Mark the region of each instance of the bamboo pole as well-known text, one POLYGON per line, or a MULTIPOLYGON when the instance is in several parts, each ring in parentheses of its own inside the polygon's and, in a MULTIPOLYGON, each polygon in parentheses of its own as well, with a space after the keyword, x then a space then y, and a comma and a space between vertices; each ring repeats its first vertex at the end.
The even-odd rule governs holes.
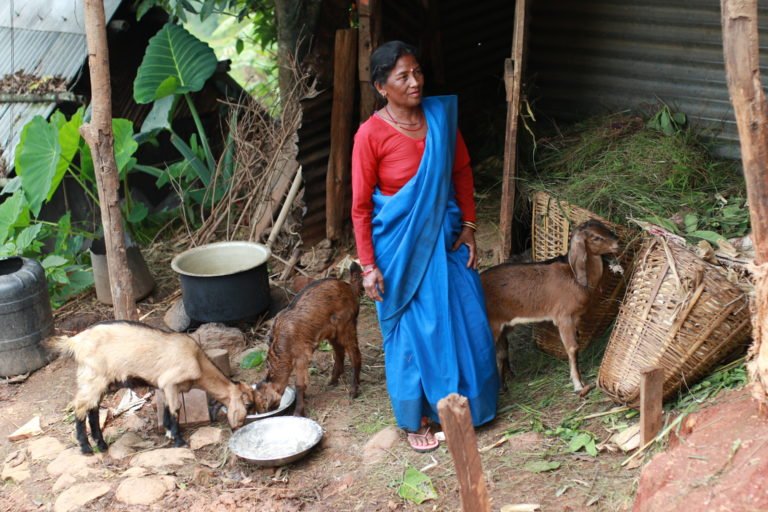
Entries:
POLYGON ((757 400, 761 410, 768 407, 768 343, 764 339, 768 331, 768 109, 760 76, 760 56, 758 40, 757 0, 721 0, 723 41, 726 76, 739 134, 742 161, 748 196, 753 244, 755 248, 754 274, 755 278, 755 292, 753 300, 753 345, 750 350, 751 360, 748 366, 753 384, 753 395, 757 400))
POLYGON ((84 9, 86 35, 88 50, 92 97, 92 121, 81 125, 80 132, 91 149, 100 205, 112 299, 115 319, 130 320, 138 320, 138 315, 135 305, 132 279, 127 263, 125 236, 119 202, 119 179, 114 153, 114 141, 112 127, 111 86, 104 6, 102 0, 85 0, 84 9))

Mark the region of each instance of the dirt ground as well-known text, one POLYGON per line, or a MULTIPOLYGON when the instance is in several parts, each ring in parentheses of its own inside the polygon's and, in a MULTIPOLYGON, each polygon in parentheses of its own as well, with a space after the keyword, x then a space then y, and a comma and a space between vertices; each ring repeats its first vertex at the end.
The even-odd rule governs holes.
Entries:
MULTIPOLYGON (((194 451, 195 460, 174 468, 164 468, 154 471, 172 478, 175 486, 153 505, 126 505, 116 499, 116 489, 125 476, 130 458, 115 460, 105 455, 96 456, 94 477, 109 484, 109 491, 78 510, 157 510, 190 512, 205 511, 329 511, 460 510, 459 489, 452 460, 445 444, 431 454, 417 454, 408 448, 403 435, 378 459, 366 455, 365 444, 377 433, 394 425, 385 385, 380 333, 373 304, 364 298, 357 330, 364 362, 360 397, 352 400, 347 395, 346 379, 337 387, 326 386, 332 363, 331 352, 316 351, 307 398, 308 414, 324 428, 324 439, 305 459, 281 468, 261 468, 239 460, 228 451, 226 442, 231 432, 225 422, 217 424, 225 433, 222 442, 194 451), (408 467, 419 469, 431 479, 438 497, 417 505, 398 496, 398 488, 408 467)), ((543 354, 534 347, 527 330, 521 329, 515 336, 512 350, 516 374, 507 392, 499 396, 499 414, 493 422, 476 430, 485 479, 495 512, 511 504, 536 503, 545 511, 628 510, 632 508, 640 467, 620 466, 628 454, 603 450, 595 456, 569 449, 566 434, 571 427, 591 433, 597 445, 638 420, 632 411, 596 416, 616 406, 596 389, 582 399, 571 391, 566 363, 543 354), (541 462, 550 464, 546 472, 534 467, 541 462)), ((3 461, 26 451, 33 439, 9 443, 7 435, 36 415, 40 416, 43 435, 55 438, 67 448, 75 447, 73 416, 68 405, 75 391, 75 367, 72 361, 57 359, 19 384, 0 384, 0 455, 3 461)), ((30 460, 30 477, 19 483, 6 479, 0 492, 0 511, 53 510, 62 489, 52 490, 58 478, 48 473, 48 460, 30 460)), ((132 419, 126 414, 107 424, 109 443, 132 429, 153 448, 167 446, 167 440, 155 430, 154 396, 132 419)), ((86 325, 110 317, 111 310, 97 303, 92 294, 56 312, 56 327, 86 325)), ((175 277, 163 272, 154 296, 138 305, 145 321, 158 322, 179 292, 175 277)), ((478 238, 482 263, 489 264, 498 235, 494 223, 482 221, 478 238)), ((582 375, 594 384, 600 358, 600 343, 596 343, 581 356, 582 375)), ((159 250, 148 254, 152 271, 168 267, 172 255, 159 250)), ((478 188, 480 218, 496 218, 497 204, 484 200, 482 187, 478 188)), ((247 325, 245 331, 249 347, 264 342, 263 331, 247 325)), ((262 378, 264 370, 237 370, 235 377, 250 383, 262 378)), ((116 406, 118 394, 106 396, 102 407, 116 406)), ((183 433, 187 438, 196 431, 193 427, 183 433)))

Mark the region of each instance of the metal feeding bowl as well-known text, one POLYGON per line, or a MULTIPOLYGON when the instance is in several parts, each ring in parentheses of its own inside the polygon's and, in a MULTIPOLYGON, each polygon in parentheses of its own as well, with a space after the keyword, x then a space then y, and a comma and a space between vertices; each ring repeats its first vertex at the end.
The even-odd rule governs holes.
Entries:
POLYGON ((280 416, 265 419, 248 424, 236 431, 229 440, 229 449, 240 458, 261 466, 281 466, 297 460, 304 456, 321 440, 323 433, 321 426, 316 422, 308 418, 293 416, 280 416))
MULTIPOLYGON (((287 386, 281 398, 281 401, 278 407, 274 410, 258 414, 251 414, 246 416, 245 423, 250 423, 254 421, 274 416, 278 416, 284 414, 289 407, 294 403, 296 396, 295 387, 287 386)), ((251 386, 255 389, 256 385, 251 386)))

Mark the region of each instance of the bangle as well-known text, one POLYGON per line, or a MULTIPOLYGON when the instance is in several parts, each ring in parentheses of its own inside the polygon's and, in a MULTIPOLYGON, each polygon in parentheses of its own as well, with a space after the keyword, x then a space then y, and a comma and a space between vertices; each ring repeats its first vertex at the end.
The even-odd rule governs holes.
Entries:
POLYGON ((366 276, 371 273, 378 268, 374 265, 372 265, 368 268, 363 270, 361 273, 362 276, 366 276))
POLYGON ((463 227, 467 227, 471 229, 473 230, 471 231, 477 231, 477 224, 473 222, 469 221, 463 221, 462 224, 463 227))

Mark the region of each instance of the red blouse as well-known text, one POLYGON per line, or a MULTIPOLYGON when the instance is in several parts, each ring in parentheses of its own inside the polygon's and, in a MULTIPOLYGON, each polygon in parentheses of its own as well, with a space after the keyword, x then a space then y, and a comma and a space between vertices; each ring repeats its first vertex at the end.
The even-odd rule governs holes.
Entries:
MULTIPOLYGON (((358 256, 362 265, 375 263, 371 223, 373 206, 372 199, 374 188, 378 185, 383 195, 393 195, 414 176, 420 164, 425 145, 425 139, 414 139, 400 132, 377 115, 373 115, 359 128, 355 136, 352 158, 352 201, 351 216, 355 234, 358 256)), ((476 214, 473 193, 473 179, 469 155, 462 135, 458 131, 452 177, 458 205, 462 213, 462 220, 475 222, 476 214)))

